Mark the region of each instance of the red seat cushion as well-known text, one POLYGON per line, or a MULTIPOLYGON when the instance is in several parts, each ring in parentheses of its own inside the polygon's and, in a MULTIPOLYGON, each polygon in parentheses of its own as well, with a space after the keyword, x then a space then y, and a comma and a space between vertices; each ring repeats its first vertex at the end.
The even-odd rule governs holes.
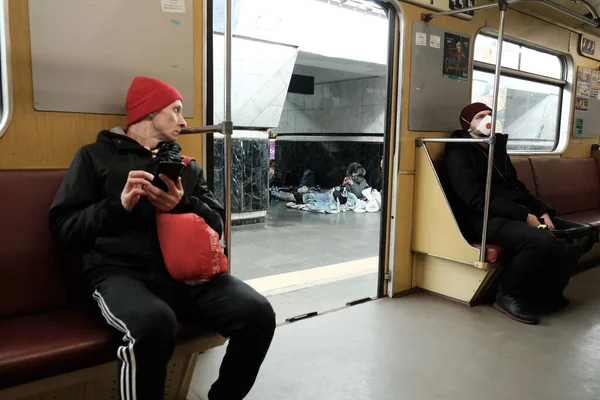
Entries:
MULTIPOLYGON (((90 313, 77 310, 59 310, 36 315, 0 320, 0 389, 1 389, 106 363, 117 359, 117 349, 122 343, 122 334, 107 326, 101 318, 96 318, 90 313)), ((199 327, 186 327, 180 326, 178 330, 178 343, 213 334, 199 327)))
MULTIPOLYGON (((67 170, 0 170, 0 188, 2 203, 0 210, 0 293, 0 389, 116 360, 116 349, 121 343, 122 334, 107 326, 100 317, 96 318, 94 312, 67 310, 68 308, 92 306, 94 310, 98 310, 80 279, 78 257, 68 257, 54 241, 50 233, 48 221, 48 213, 57 190, 67 170)), ((206 331, 192 328, 178 331, 179 342, 207 336, 206 331)))
MULTIPOLYGON (((487 244, 486 247, 486 262, 492 263, 496 262, 501 258, 502 252, 502 248, 499 246, 492 244, 487 244)), ((481 244, 479 243, 472 243, 472 246, 477 247, 475 248, 481 249, 481 244)))
POLYGON ((600 209, 578 213, 568 214, 560 217, 567 220, 578 223, 585 224, 590 224, 596 227, 596 228, 600 228, 600 209))
POLYGON ((84 285, 77 284, 79 268, 71 262, 54 242, 50 232, 48 214, 56 192, 66 172, 65 170, 0 170, 0 192, 2 208, 0 206, 0 236, 0 319, 36 314, 44 311, 68 308, 68 304, 72 304, 79 301, 78 289, 84 285))
POLYGON ((116 351, 119 341, 119 336, 103 325, 102 320, 97 320, 80 311, 62 310, 36 315, 6 319, 0 321, 0 389, 39 379, 96 365, 116 359, 116 351))
POLYGON ((529 158, 515 158, 511 160, 517 173, 517 178, 526 185, 526 186, 532 193, 537 194, 536 189, 534 176, 532 166, 529 158))
POLYGON ((537 195, 556 210, 557 215, 561 216, 571 214, 592 211, 600 208, 600 178, 597 163, 592 159, 544 158, 532 158, 531 161, 536 179, 537 195))

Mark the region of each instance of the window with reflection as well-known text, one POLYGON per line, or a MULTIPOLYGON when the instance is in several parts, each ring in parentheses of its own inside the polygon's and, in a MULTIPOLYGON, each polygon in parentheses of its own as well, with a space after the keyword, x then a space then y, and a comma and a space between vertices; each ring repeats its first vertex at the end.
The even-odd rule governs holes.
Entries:
MULTIPOLYGON (((566 84, 565 75, 565 60, 559 55, 553 54, 505 40, 502 51, 502 70, 499 89, 497 131, 509 134, 508 150, 514 152, 550 152, 556 149, 559 140, 562 94, 566 84)), ((493 98, 495 64, 498 42, 496 38, 479 33, 475 41, 473 83, 471 101, 478 101, 492 106, 493 98)))

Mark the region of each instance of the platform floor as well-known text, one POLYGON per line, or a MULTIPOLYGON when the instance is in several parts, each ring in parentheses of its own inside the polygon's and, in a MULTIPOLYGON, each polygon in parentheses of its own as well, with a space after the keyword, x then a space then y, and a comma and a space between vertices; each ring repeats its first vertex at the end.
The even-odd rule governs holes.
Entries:
POLYGON ((245 280, 291 272, 378 256, 379 246, 380 213, 361 213, 349 212, 337 214, 319 214, 286 208, 285 202, 270 202, 265 223, 234 227, 232 231, 232 272, 236 277, 245 280))
MULTIPOLYGON (((436 399, 455 400, 562 400, 567 399, 590 400, 600 398, 600 271, 596 268, 573 277, 566 293, 572 300, 570 308, 544 319, 539 326, 530 326, 514 322, 489 306, 470 307, 421 292, 397 299, 383 299, 329 313, 310 319, 278 327, 271 349, 248 400, 370 400, 431 400, 436 399)), ((200 356, 189 396, 190 400, 206 399, 207 389, 215 378, 224 350, 222 346, 200 356)))

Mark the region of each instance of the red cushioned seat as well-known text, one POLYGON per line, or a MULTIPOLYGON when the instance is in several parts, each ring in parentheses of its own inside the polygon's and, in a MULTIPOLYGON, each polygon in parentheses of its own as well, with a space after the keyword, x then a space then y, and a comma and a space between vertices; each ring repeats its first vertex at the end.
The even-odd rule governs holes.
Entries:
POLYGON ((564 215, 560 217, 573 222, 584 224, 588 224, 592 225, 597 228, 600 228, 600 208, 595 210, 589 211, 570 214, 564 215))
MULTIPOLYGON (((37 315, 0 320, 0 389, 109 362, 117 360, 117 349, 123 342, 121 333, 107 326, 101 318, 97 318, 88 312, 76 310, 60 310, 37 315)), ((184 327, 180 325, 178 329, 178 343, 213 334, 199 327, 184 327)))
POLYGON ((116 359, 116 351, 119 341, 118 332, 114 334, 99 321, 80 311, 67 310, 47 312, 42 314, 8 319, 0 321, 0 389, 42 378, 96 365, 116 359))
POLYGON ((515 158, 511 160, 517 173, 517 177, 521 182, 525 184, 528 189, 534 194, 538 193, 537 192, 534 175, 530 160, 529 158, 515 158))
MULTIPOLYGON (((0 304, 0 389, 97 365, 117 359, 117 347, 122 344, 122 334, 107 325, 99 315, 97 307, 81 280, 78 262, 62 252, 51 237, 48 222, 48 213, 57 190, 65 174, 66 170, 0 170, 0 191, 3 200, 0 209, 0 304)), ((205 330, 192 327, 178 330, 178 342, 215 335, 205 330)))
MULTIPOLYGON (((486 262, 493 263, 494 263, 500 260, 502 255, 502 248, 499 246, 492 244, 487 244, 486 247, 486 262)), ((481 248, 481 244, 479 243, 472 243, 472 247, 473 246, 479 249, 481 248)))
POLYGON ((531 161, 536 179, 537 192, 539 197, 554 208, 558 216, 594 211, 600 208, 600 176, 596 162, 592 159, 544 158, 532 158, 531 161))

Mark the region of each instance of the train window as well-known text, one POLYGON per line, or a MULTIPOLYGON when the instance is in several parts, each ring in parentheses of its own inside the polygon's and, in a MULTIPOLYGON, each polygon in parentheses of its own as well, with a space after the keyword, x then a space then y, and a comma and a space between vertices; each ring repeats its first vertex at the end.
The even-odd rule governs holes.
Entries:
MULTIPOLYGON (((564 61, 562 57, 512 42, 505 42, 503 48, 502 72, 499 91, 497 131, 509 134, 508 150, 512 152, 550 152, 556 149, 559 138, 562 93, 566 83, 564 61)), ((491 106, 493 89, 497 39, 480 33, 475 41, 472 101, 480 101, 491 106)))

